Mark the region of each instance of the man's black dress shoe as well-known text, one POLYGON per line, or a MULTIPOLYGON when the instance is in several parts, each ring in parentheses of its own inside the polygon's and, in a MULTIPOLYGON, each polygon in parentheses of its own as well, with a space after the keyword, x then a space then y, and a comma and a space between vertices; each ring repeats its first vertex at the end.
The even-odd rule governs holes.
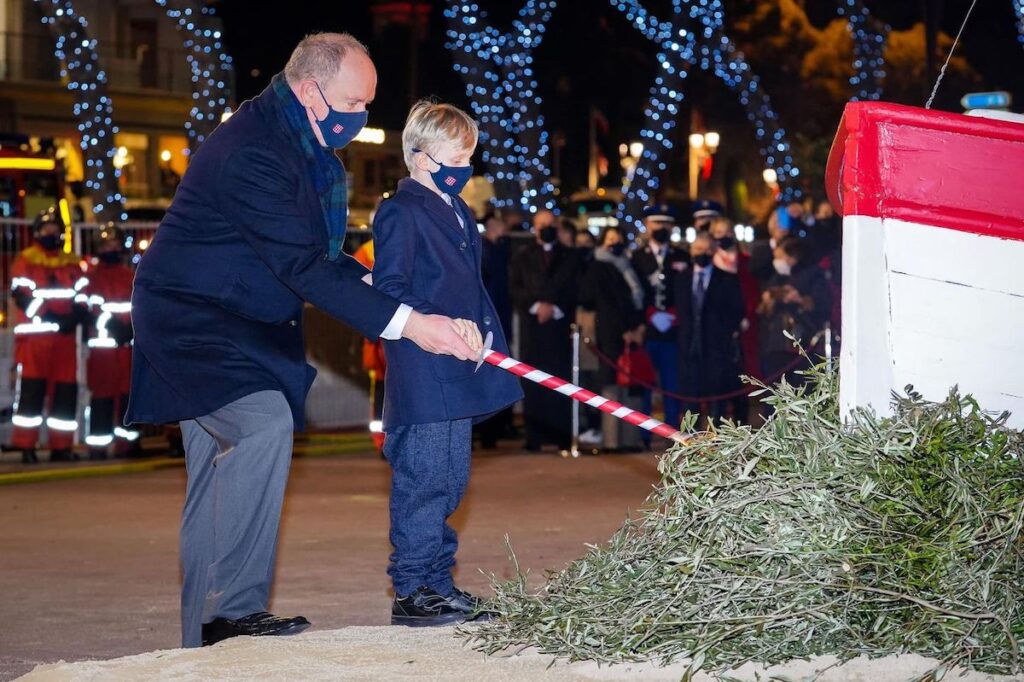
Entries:
POLYGON ((393 602, 391 624, 415 627, 424 627, 445 625, 463 622, 466 618, 466 612, 452 605, 448 599, 426 586, 422 586, 409 595, 404 597, 397 596, 393 602))
POLYGON ((453 586, 453 591, 447 598, 450 605, 466 614, 468 621, 475 622, 481 622, 490 620, 490 618, 499 615, 495 612, 483 609, 484 600, 460 589, 453 586))
POLYGON ((310 626, 310 622, 305 618, 301 616, 286 618, 275 616, 267 612, 258 612, 237 619, 217 618, 210 622, 202 625, 202 646, 208 646, 229 638, 240 636, 281 636, 298 634, 310 626))

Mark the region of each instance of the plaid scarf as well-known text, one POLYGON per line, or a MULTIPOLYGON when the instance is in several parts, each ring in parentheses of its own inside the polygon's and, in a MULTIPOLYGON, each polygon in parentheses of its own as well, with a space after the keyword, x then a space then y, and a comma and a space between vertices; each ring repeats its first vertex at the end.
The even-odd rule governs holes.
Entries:
POLYGON ((305 110, 298 101, 284 77, 283 72, 274 76, 271 84, 279 105, 276 109, 279 119, 294 145, 302 150, 313 180, 315 190, 319 196, 329 237, 328 259, 334 261, 339 257, 346 232, 348 214, 346 176, 344 167, 334 152, 320 145, 311 129, 309 120, 305 110))

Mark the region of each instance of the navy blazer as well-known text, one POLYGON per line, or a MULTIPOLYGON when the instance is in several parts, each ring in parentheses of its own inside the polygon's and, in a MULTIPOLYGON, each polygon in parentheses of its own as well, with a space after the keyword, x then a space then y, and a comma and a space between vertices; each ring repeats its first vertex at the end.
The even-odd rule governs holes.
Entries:
MULTIPOLYGON (((435 193, 411 178, 400 180, 397 193, 378 208, 373 225, 375 261, 373 272, 373 286, 424 313, 439 313, 476 322, 483 334, 494 332, 493 349, 508 354, 498 314, 481 280, 481 241, 472 212, 459 197, 454 200, 454 209, 435 193), (455 210, 464 218, 465 230, 459 225, 455 210)), ((486 363, 477 371, 474 363, 427 353, 406 339, 383 342, 388 366, 385 377, 384 428, 469 418, 479 421, 522 398, 517 377, 486 363)))
POLYGON ((303 426, 305 396, 316 372, 305 361, 302 327, 303 303, 307 301, 372 338, 380 336, 400 303, 360 281, 367 271, 347 255, 327 261, 328 237, 324 215, 305 156, 283 127, 278 96, 268 87, 259 97, 243 103, 229 120, 219 126, 195 154, 167 213, 137 271, 133 296, 134 343, 131 396, 125 422, 166 423, 203 415, 258 390, 282 390, 289 403, 297 429, 303 426))

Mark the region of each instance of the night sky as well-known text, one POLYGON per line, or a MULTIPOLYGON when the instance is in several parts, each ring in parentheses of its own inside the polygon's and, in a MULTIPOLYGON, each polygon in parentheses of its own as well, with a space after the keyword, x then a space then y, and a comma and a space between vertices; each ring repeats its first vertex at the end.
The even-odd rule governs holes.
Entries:
MULTIPOLYGON (((349 31, 368 45, 380 75, 377 98, 370 112, 370 125, 401 130, 411 97, 434 96, 468 108, 463 87, 444 48, 443 0, 432 0, 431 28, 419 47, 418 76, 413 88, 410 83, 410 37, 404 27, 392 27, 375 36, 369 1, 275 3, 268 0, 222 0, 217 4, 225 26, 225 42, 237 65, 238 100, 257 95, 284 65, 294 45, 306 34, 316 31, 349 31)), ((564 131, 568 141, 562 156, 563 172, 567 183, 579 184, 585 176, 589 107, 598 107, 610 121, 613 136, 622 141, 635 138, 642 123, 642 110, 655 69, 653 45, 643 38, 607 0, 560 0, 535 63, 548 131, 564 131)), ((1018 41, 1011 0, 979 0, 957 51, 982 75, 982 89, 1008 89, 1014 94, 1016 111, 1024 104, 1024 46, 1018 41)), ((868 0, 868 8, 898 31, 921 20, 923 0, 868 0)), ((495 26, 508 26, 521 3, 510 0, 477 0, 489 13, 495 26)), ((972 0, 945 0, 940 28, 954 36, 972 0)), ((833 0, 803 0, 812 23, 821 27, 836 17, 833 0)), ((651 0, 645 4, 654 11, 664 12, 667 0, 651 0)), ((732 4, 752 4, 751 0, 731 0, 732 4)), ((793 122, 782 121, 791 130, 796 128, 793 122)))

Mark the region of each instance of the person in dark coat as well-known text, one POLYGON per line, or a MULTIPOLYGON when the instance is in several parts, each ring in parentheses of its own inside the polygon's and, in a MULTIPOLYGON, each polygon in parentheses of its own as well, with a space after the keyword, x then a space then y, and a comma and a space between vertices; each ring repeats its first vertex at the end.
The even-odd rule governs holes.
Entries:
MULTIPOLYGON (((571 350, 570 329, 576 305, 578 257, 559 243, 555 216, 550 211, 540 210, 534 217, 535 242, 524 248, 514 257, 510 271, 510 287, 514 304, 519 314, 521 359, 526 363, 557 376, 568 377, 571 370, 571 350)), ((528 381, 523 381, 525 434, 525 446, 528 451, 538 451, 543 443, 553 443, 560 449, 569 449, 571 434, 571 403, 566 397, 528 381)))
MULTIPOLYGON (((687 273, 689 266, 689 254, 671 243, 672 234, 676 226, 675 214, 670 206, 662 204, 649 207, 644 211, 644 224, 648 238, 647 243, 632 254, 632 263, 644 287, 644 317, 647 325, 645 347, 657 372, 660 386, 666 393, 663 400, 665 422, 676 427, 680 424, 680 402, 667 393, 679 393, 679 375, 677 333, 677 312, 675 302, 675 279, 687 273)), ((652 391, 646 391, 643 412, 652 413, 652 391)))
POLYGON ((195 647, 239 635, 289 635, 310 625, 303 617, 280 618, 267 613, 281 508, 291 454, 293 430, 303 428, 304 400, 315 373, 305 362, 301 321, 304 302, 309 302, 372 338, 406 338, 429 350, 468 359, 474 355, 455 321, 441 315, 425 315, 368 286, 366 269, 340 252, 347 221, 345 171, 333 151, 347 144, 361 128, 376 88, 376 73, 363 45, 347 34, 310 35, 298 45, 285 69, 260 96, 243 104, 198 150, 138 271, 131 300, 135 335, 130 402, 125 423, 182 423, 188 478, 181 533, 183 646, 195 647))
MULTIPOLYGON (((643 286, 627 254, 627 244, 621 231, 613 226, 603 231, 592 260, 587 267, 580 287, 580 304, 584 309, 593 311, 595 320, 594 342, 602 357, 597 374, 597 392, 631 404, 635 408, 641 407, 644 393, 643 387, 631 385, 623 386, 625 393, 620 395, 617 366, 629 342, 631 350, 642 347, 644 330, 643 319, 644 291, 643 286)), ((620 443, 618 422, 602 419, 602 442, 605 448, 614 449, 633 447, 631 443, 620 443)), ((650 442, 649 433, 643 430, 639 439, 647 446, 650 442)))
MULTIPOLYGON (((676 303, 679 317, 680 389, 684 395, 701 398, 720 395, 740 388, 738 354, 738 335, 744 312, 740 283, 737 276, 712 265, 716 241, 706 232, 700 232, 691 246, 691 275, 676 278, 676 303)), ((708 403, 707 416, 709 420, 722 418, 728 401, 716 400, 708 403)), ((683 403, 683 410, 698 413, 701 401, 683 403)))
POLYGON ((491 213, 483 219, 484 231, 481 242, 481 274, 483 283, 493 303, 506 339, 510 344, 512 337, 512 302, 509 286, 509 270, 511 254, 511 246, 505 223, 495 213, 491 213))
MULTIPOLYGON (((595 250, 594 259, 589 265, 581 284, 580 305, 596 312, 595 341, 599 352, 616 362, 625 348, 624 334, 640 331, 643 324, 643 310, 644 292, 642 284, 626 253, 627 245, 621 231, 611 226, 602 233, 599 247, 595 250)), ((605 385, 616 383, 617 368, 604 365, 601 371, 601 383, 605 385)))
MULTIPOLYGON (((491 212, 483 218, 484 231, 481 242, 481 274, 483 283, 493 303, 506 340, 510 345, 512 342, 512 300, 509 288, 509 272, 511 253, 511 246, 506 223, 496 213, 491 212)), ((480 446, 488 450, 496 447, 498 439, 513 432, 513 407, 509 407, 474 428, 480 439, 480 446)))
POLYGON ((811 251, 806 241, 795 237, 787 237, 779 242, 774 251, 773 268, 776 274, 766 282, 758 310, 760 322, 762 373, 767 380, 777 381, 779 372, 786 370, 786 380, 791 384, 801 384, 804 378, 796 372, 809 364, 802 360, 786 333, 799 340, 809 354, 812 350, 809 344, 831 316, 832 296, 829 283, 819 265, 808 257, 811 251))

